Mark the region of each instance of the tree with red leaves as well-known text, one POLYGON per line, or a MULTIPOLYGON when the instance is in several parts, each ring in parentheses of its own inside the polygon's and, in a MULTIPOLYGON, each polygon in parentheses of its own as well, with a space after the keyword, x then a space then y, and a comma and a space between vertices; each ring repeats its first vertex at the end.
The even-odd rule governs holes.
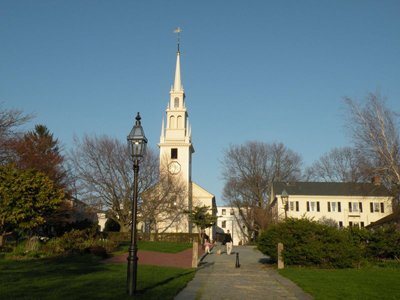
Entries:
POLYGON ((60 153, 59 144, 58 139, 55 139, 46 126, 40 124, 35 126, 35 130, 25 133, 21 138, 17 138, 13 141, 12 146, 16 154, 16 159, 15 163, 18 168, 23 170, 32 169, 43 172, 45 174, 59 187, 65 187, 66 174, 63 165, 64 158, 60 153))

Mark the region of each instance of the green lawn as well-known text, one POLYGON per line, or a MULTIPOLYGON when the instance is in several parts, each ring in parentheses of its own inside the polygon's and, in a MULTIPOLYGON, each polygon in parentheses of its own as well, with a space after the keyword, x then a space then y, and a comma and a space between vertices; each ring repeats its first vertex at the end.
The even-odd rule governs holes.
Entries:
MULTIPOLYGON (((104 264, 99 259, 92 256, 76 256, 65 258, 51 258, 32 260, 15 261, 0 259, 0 299, 131 299, 126 293, 127 264, 104 264)), ((135 299, 173 299, 177 292, 183 288, 194 276, 196 270, 148 266, 142 266, 139 263, 137 288, 139 293, 135 299)))
POLYGON ((305 291, 314 296, 316 300, 321 299, 385 299, 400 299, 400 267, 391 267, 371 267, 359 269, 318 269, 290 267, 279 271, 280 274, 290 279, 297 284, 305 291))

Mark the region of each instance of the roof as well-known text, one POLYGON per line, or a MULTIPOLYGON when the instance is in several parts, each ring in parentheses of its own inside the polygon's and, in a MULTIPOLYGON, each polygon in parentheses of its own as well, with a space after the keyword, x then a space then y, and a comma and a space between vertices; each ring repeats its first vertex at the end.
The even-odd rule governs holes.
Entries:
POLYGON ((398 210, 393 213, 382 218, 368 225, 367 228, 374 228, 387 224, 396 223, 400 223, 400 210, 398 210))
POLYGON ((192 186, 193 196, 202 197, 212 198, 216 197, 214 195, 203 188, 196 183, 194 182, 192 182, 192 186))
POLYGON ((381 196, 390 197, 391 195, 389 191, 382 185, 378 185, 371 183, 354 183, 332 182, 295 182, 291 183, 283 182, 273 182, 273 191, 275 195, 279 195, 285 190, 290 195, 307 195, 330 196, 381 196))

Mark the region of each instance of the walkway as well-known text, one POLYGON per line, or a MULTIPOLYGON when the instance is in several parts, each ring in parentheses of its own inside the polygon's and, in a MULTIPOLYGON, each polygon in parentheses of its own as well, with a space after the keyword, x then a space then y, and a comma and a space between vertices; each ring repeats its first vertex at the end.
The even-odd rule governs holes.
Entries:
POLYGON ((216 249, 210 254, 204 257, 193 280, 175 298, 175 300, 186 300, 231 299, 233 300, 238 299, 242 300, 247 299, 299 299, 304 300, 313 298, 304 292, 292 282, 285 278, 279 275, 277 271, 265 264, 267 258, 261 253, 253 247, 247 246, 236 246, 233 250, 239 253, 240 268, 235 268, 236 256, 236 252, 229 256, 223 251, 221 255, 216 254, 216 249))

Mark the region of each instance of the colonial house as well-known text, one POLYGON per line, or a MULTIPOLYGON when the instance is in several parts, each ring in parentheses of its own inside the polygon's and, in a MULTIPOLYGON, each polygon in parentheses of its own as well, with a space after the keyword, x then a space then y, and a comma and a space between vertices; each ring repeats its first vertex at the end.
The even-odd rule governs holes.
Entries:
POLYGON ((242 245, 247 243, 247 229, 243 222, 238 209, 239 208, 227 206, 217 206, 217 214, 218 218, 217 223, 215 226, 215 234, 214 239, 219 240, 223 238, 223 234, 229 230, 232 236, 233 241, 233 245, 242 245))
POLYGON ((353 226, 364 227, 385 217, 392 213, 392 198, 389 192, 380 182, 378 177, 372 183, 349 183, 327 182, 296 182, 292 183, 278 182, 273 183, 271 191, 271 202, 270 207, 273 220, 277 222, 286 218, 308 218, 318 221, 333 222, 339 227, 344 227, 353 226))

